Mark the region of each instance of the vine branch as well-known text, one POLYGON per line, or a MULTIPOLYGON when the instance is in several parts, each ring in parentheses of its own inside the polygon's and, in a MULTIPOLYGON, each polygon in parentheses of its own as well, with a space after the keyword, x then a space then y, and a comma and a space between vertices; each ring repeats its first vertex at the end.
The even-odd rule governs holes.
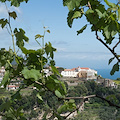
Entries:
MULTIPOLYGON (((114 51, 114 48, 113 50, 101 39, 98 35, 97 30, 95 31, 96 39, 97 39, 110 51, 115 57, 118 61, 119 63, 120 61, 120 60, 117 55, 114 51)), ((119 43, 118 43, 113 47, 115 48, 119 43)), ((119 42, 120 42, 120 41, 119 40, 119 42)))

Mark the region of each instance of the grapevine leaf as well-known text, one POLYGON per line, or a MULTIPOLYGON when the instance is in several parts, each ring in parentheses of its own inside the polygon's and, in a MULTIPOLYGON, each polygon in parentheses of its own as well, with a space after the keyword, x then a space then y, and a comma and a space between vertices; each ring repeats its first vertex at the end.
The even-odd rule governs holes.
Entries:
POLYGON ((120 21, 120 6, 118 9, 118 21, 120 21))
POLYGON ((6 19, 0 19, 0 23, 2 28, 6 27, 5 26, 8 22, 8 20, 6 19))
POLYGON ((89 9, 85 12, 87 13, 85 14, 88 21, 89 22, 92 24, 94 24, 94 25, 98 23, 99 22, 99 18, 98 13, 91 9, 89 9))
POLYGON ((71 10, 68 14, 67 21, 69 27, 71 28, 72 27, 73 19, 77 18, 75 19, 80 18, 81 18, 83 14, 83 9, 76 9, 72 11, 71 10))
POLYGON ((112 61, 113 61, 115 57, 114 57, 110 59, 109 60, 108 66, 112 61))
POLYGON ((9 0, 7 1, 11 1, 11 6, 14 5, 12 6, 19 7, 20 5, 20 3, 25 1, 27 4, 28 0, 9 0))
POLYGON ((95 10, 99 16, 99 17, 103 17, 103 15, 101 11, 97 9, 95 9, 95 10))
POLYGON ((72 19, 77 18, 82 16, 81 11, 75 11, 72 17, 72 19))
POLYGON ((57 97, 62 98, 63 98, 62 94, 57 90, 55 90, 55 93, 57 97))
POLYGON ((51 68, 53 72, 58 74, 59 76, 60 74, 55 66, 51 66, 51 68))
POLYGON ((35 81, 40 79, 41 75, 39 70, 37 70, 33 69, 29 70, 25 67, 22 72, 23 75, 25 79, 31 79, 35 81))
POLYGON ((71 28, 72 27, 73 19, 72 18, 74 14, 74 11, 70 11, 68 14, 67 21, 69 27, 71 28))
POLYGON ((35 39, 41 38, 45 36, 38 34, 35 36, 35 39))
POLYGON ((86 25, 82 27, 78 32, 77 30, 77 35, 78 35, 84 31, 86 29, 87 25, 86 23, 86 25))
POLYGON ((52 59, 53 59, 54 55, 54 53, 52 52, 56 51, 56 49, 52 47, 51 43, 49 41, 48 45, 46 42, 45 49, 45 51, 48 57, 49 54, 52 59))
POLYGON ((107 0, 104 0, 105 3, 110 7, 116 7, 115 3, 112 3, 107 0))
MULTIPOLYGON (((69 11, 74 10, 72 9, 76 8, 80 7, 80 4, 82 0, 63 0, 63 5, 68 7, 69 11)), ((88 0, 83 0, 86 1, 88 0)))
POLYGON ((0 86, 3 85, 6 87, 6 83, 8 82, 9 76, 10 75, 9 71, 6 71, 2 81, 0 85, 0 86))
POLYGON ((115 75, 113 74, 117 71, 119 71, 119 63, 116 63, 113 67, 110 73, 111 75, 115 75))
POLYGON ((15 28, 14 32, 15 34, 16 40, 16 44, 19 48, 20 47, 24 46, 24 41, 27 42, 29 41, 29 38, 25 35, 25 31, 22 29, 20 27, 18 32, 17 28, 15 28))
POLYGON ((17 15, 15 11, 11 12, 9 12, 9 16, 15 19, 16 19, 17 15))

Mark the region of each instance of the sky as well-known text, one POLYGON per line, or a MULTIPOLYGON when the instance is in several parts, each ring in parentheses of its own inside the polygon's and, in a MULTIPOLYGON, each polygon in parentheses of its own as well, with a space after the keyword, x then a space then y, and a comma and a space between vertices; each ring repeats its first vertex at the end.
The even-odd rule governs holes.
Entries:
MULTIPOLYGON (((51 41, 50 42, 52 43, 53 47, 57 48, 57 52, 55 52, 55 56, 56 66, 60 66, 66 68, 74 68, 79 66, 82 67, 88 67, 92 69, 98 70, 99 69, 111 69, 113 64, 109 65, 108 64, 109 59, 114 56, 96 39, 95 34, 93 31, 92 33, 89 26, 82 34, 81 34, 77 36, 77 32, 76 31, 83 27, 86 23, 86 20, 83 18, 74 20, 72 28, 69 28, 67 24, 67 20, 68 8, 63 6, 62 0, 29 0, 27 4, 23 2, 19 8, 11 7, 10 8, 9 3, 7 3, 8 9, 11 11, 16 11, 18 16, 16 20, 15 21, 11 19, 11 23, 12 29, 16 28, 21 28, 25 30, 26 34, 29 38, 29 43, 26 44, 27 48, 32 49, 39 49, 38 45, 35 41, 35 36, 36 34, 40 34, 42 35, 44 30, 42 26, 47 26, 50 31, 50 34, 46 32, 45 38, 45 42, 51 41)), ((6 29, 7 28, 3 29, 0 29, 0 48, 4 47, 8 49, 10 45, 12 49, 12 42, 11 38, 6 29)), ((0 3, 0 17, 8 17, 5 5, 0 3)), ((118 52, 120 52, 120 46, 118 46, 118 52)), ((115 45, 116 41, 114 41, 115 45)))

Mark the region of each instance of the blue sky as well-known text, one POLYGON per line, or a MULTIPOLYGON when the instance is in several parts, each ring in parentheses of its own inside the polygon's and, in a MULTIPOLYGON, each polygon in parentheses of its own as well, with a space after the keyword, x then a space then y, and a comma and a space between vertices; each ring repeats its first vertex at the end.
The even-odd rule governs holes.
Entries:
MULTIPOLYGON (((52 32, 47 34, 46 33, 45 40, 46 42, 50 41, 51 42, 53 46, 57 48, 57 52, 55 54, 56 66, 61 66, 65 68, 71 68, 80 66, 81 67, 89 67, 95 69, 110 69, 112 66, 112 64, 108 66, 108 60, 112 57, 113 57, 109 51, 95 38, 95 34, 91 32, 90 27, 88 27, 86 31, 83 33, 77 36, 77 32, 76 31, 83 27, 86 23, 86 22, 85 18, 81 19, 74 20, 73 27, 69 28, 67 24, 67 17, 68 11, 67 7, 63 7, 62 0, 39 0, 33 1, 35 0, 29 0, 28 4, 24 3, 23 2, 19 8, 11 7, 10 6, 9 10, 16 10, 18 15, 17 20, 15 21, 11 21, 12 27, 13 28, 17 27, 18 28, 22 28, 26 31, 26 35, 30 38, 30 40, 28 44, 25 45, 29 48, 31 48, 38 49, 39 47, 36 43, 34 37, 37 34, 43 34, 43 25, 48 27, 48 29, 52 32)), ((1 38, 0 45, 1 47, 10 48, 8 47, 13 45, 12 44, 10 36, 7 32, 6 29, 2 30, 0 28, 0 40, 1 38)), ((6 10, 4 4, 0 4, 1 9, 0 10, 0 17, 7 17, 6 10)), ((9 3, 8 6, 9 8, 9 3)))

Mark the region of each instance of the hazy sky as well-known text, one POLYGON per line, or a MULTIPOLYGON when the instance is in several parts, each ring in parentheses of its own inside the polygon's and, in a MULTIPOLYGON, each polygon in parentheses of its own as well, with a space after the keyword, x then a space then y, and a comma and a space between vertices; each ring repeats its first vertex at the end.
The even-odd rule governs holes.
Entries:
MULTIPOLYGON (((18 8, 13 7, 8 9, 11 10, 16 10, 18 15, 17 19, 16 21, 12 20, 11 23, 13 30, 16 26, 18 28, 22 28, 26 31, 26 35, 30 38, 30 42, 27 45, 28 48, 32 48, 36 49, 40 47, 36 44, 34 37, 37 34, 43 34, 43 26, 48 26, 48 28, 51 32, 50 34, 48 33, 46 34, 45 39, 46 42, 50 41, 51 42, 53 46, 57 48, 57 52, 55 54, 56 66, 61 66, 67 68, 71 68, 80 66, 81 67, 89 67, 95 69, 106 69, 111 68, 112 64, 108 66, 108 60, 112 57, 113 57, 109 51, 96 39, 94 32, 91 32, 90 27, 88 27, 86 31, 83 33, 77 36, 77 32, 76 31, 83 27, 86 23, 86 22, 85 18, 81 19, 74 20, 73 27, 69 28, 67 24, 67 17, 68 11, 67 7, 63 7, 62 0, 28 0, 30 1, 26 4, 27 3, 22 3, 20 7, 18 8)), ((0 45, 1 47, 5 47, 8 49, 12 44, 10 36, 7 32, 6 29, 2 30, 0 28, 0 45)), ((6 10, 4 4, 0 4, 0 17, 7 17, 6 10)), ((9 3, 8 6, 9 7, 9 3)))

